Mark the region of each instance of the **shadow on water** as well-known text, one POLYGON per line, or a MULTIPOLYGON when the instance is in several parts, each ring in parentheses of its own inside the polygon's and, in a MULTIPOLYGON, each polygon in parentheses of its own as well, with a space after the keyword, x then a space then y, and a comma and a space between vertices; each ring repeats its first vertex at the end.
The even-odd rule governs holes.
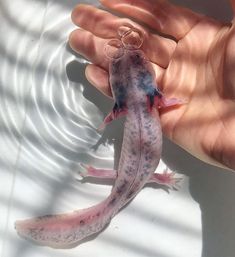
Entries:
MULTIPOLYGON (((113 101, 105 96, 91 85, 84 77, 86 64, 82 64, 77 61, 73 61, 67 64, 66 70, 69 80, 74 82, 83 84, 84 86, 83 96, 97 106, 97 107, 102 113, 104 117, 110 112, 113 106, 113 101)), ((123 132, 123 125, 124 119, 118 119, 107 125, 104 130, 99 140, 95 146, 95 149, 99 147, 100 144, 105 144, 106 142, 114 145, 114 168, 116 168, 118 163, 120 152, 122 142, 123 132)), ((68 49, 70 49, 69 47, 68 45, 68 49)))
POLYGON ((197 201, 201 209, 202 231, 202 257, 234 257, 235 247, 233 240, 235 236, 235 208, 233 196, 235 195, 235 175, 231 172, 206 164, 195 158, 165 138, 164 142, 163 155, 163 159, 168 166, 180 171, 184 174, 189 177, 190 192, 195 201, 197 201))

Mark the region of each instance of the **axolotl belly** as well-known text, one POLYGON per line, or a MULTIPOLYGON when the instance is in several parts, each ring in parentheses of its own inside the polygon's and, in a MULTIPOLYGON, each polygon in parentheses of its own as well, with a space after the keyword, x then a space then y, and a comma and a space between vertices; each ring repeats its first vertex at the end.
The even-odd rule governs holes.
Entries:
POLYGON ((141 50, 124 49, 124 54, 120 57, 111 61, 109 69, 110 77, 110 82, 115 102, 114 108, 104 121, 107 123, 118 116, 125 115, 124 135, 123 140, 120 159, 117 171, 96 169, 92 167, 87 167, 84 176, 92 176, 114 178, 115 180, 111 193, 103 202, 89 208, 75 211, 67 214, 52 215, 48 215, 16 222, 15 226, 19 235, 43 245, 60 248, 68 247, 91 235, 100 231, 108 224, 115 214, 139 192, 147 182, 155 182, 168 185, 172 185, 177 181, 173 177, 172 173, 166 173, 160 174, 154 173, 160 160, 162 145, 162 133, 159 119, 158 108, 170 105, 174 105, 178 103, 176 99, 172 99, 166 100, 160 91, 155 85, 155 79, 150 64, 141 50))

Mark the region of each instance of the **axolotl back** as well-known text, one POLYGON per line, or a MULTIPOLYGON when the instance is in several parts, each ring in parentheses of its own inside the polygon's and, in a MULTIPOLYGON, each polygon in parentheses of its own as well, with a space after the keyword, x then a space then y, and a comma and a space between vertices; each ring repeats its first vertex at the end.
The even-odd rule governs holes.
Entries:
POLYGON ((153 173, 157 167, 161 155, 162 141, 162 135, 158 112, 158 107, 177 104, 177 100, 166 101, 159 89, 155 87, 155 79, 150 64, 141 50, 127 49, 123 48, 123 54, 119 57, 110 61, 109 71, 110 75, 110 83, 115 101, 114 107, 111 113, 105 118, 105 123, 109 122, 113 119, 122 115, 126 116, 124 128, 124 134, 120 159, 117 171, 97 169, 93 167, 86 167, 86 171, 82 176, 88 176, 107 177, 115 179, 114 185, 110 195, 102 202, 92 207, 65 214, 53 215, 49 215, 16 222, 15 226, 18 233, 23 237, 44 245, 60 248, 68 247, 91 235, 100 231, 107 225, 115 214, 141 190, 146 183, 153 182, 170 185, 176 182, 170 173, 162 174, 153 173))
MULTIPOLYGON (((110 84, 115 99, 115 103, 112 116, 126 115, 124 131, 124 135, 120 160, 118 170, 118 179, 128 184, 128 190, 123 194, 121 202, 124 204, 137 194, 140 189, 149 181, 157 166, 161 156, 162 140, 162 133, 157 109, 152 107, 156 104, 157 98, 161 99, 162 95, 158 88, 155 87, 155 80, 152 69, 149 62, 141 50, 133 50, 125 49, 122 57, 112 61, 109 68, 110 74, 110 84)), ((114 190, 118 183, 115 183, 114 190)))

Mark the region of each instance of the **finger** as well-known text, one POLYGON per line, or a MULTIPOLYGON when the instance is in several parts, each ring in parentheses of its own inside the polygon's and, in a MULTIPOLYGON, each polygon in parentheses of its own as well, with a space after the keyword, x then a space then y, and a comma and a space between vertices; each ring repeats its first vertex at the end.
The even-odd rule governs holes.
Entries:
POLYGON ((89 31, 98 37, 110 39, 116 37, 118 37, 117 32, 119 27, 124 24, 131 24, 135 27, 139 29, 143 32, 145 36, 144 41, 142 48, 149 60, 159 65, 165 69, 168 65, 177 43, 172 40, 158 36, 159 35, 149 33, 148 29, 145 29, 139 25, 127 19, 122 19, 115 16, 107 12, 88 5, 78 5, 74 10, 72 14, 72 19, 74 23, 84 29, 89 31), (92 19, 88 19, 87 17, 92 17, 92 19))
MULTIPOLYGON (((112 95, 109 83, 108 72, 105 70, 96 65, 92 64, 91 64, 86 67, 85 74, 88 81, 93 85, 100 91, 107 96, 112 97, 112 95)), ((160 84, 162 76, 164 72, 164 69, 156 65, 153 65, 153 68, 156 76, 156 80, 157 84, 160 84)))
POLYGON ((96 65, 92 64, 91 64, 86 67, 85 74, 88 81, 93 85, 100 91, 105 95, 109 97, 112 97, 111 89, 110 89, 108 77, 108 72, 105 70, 96 65))
POLYGON ((108 68, 108 60, 105 55, 104 52, 104 47, 108 40, 106 39, 99 38, 95 36, 91 33, 87 31, 85 31, 81 29, 77 29, 71 33, 69 39, 69 43, 72 49, 76 52, 80 54, 93 63, 107 70, 108 68))
MULTIPOLYGON (((85 31, 81 29, 78 29, 73 31, 70 35, 69 39, 69 43, 72 49, 76 52, 82 55, 97 66, 99 66, 105 70, 108 70, 108 67, 109 61, 106 56, 104 52, 104 47, 109 40, 105 39, 102 39, 95 36, 91 33, 87 31, 85 31)), ((165 72, 165 69, 153 63, 151 63, 156 74, 156 79, 158 83, 163 72, 165 72)))
POLYGON ((97 8, 93 6, 84 4, 78 4, 74 9, 71 15, 71 18, 74 24, 79 26, 82 28, 91 32, 97 36, 104 38, 111 38, 118 37, 118 33, 117 32, 119 27, 125 23, 127 24, 129 23, 136 26, 140 29, 142 30, 143 28, 129 19, 125 18, 120 18, 116 16, 115 16, 108 12, 97 8), (89 17, 93 17, 90 20, 89 17))
POLYGON ((145 23, 152 28, 164 34, 170 35, 178 40, 185 36, 192 28, 203 16, 199 14, 195 13, 188 9, 171 4, 167 1, 163 0, 118 0, 114 1, 104 0, 99 0, 103 5, 112 9, 120 12, 138 20, 145 23))

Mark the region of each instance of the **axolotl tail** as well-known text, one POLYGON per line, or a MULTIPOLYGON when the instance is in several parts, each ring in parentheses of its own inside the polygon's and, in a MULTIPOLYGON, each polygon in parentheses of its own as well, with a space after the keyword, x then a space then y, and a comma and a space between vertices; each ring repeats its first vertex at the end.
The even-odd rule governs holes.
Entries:
POLYGON ((111 218, 111 213, 105 213, 108 199, 94 206, 89 208, 76 211, 70 213, 55 215, 48 215, 35 218, 28 219, 20 221, 16 221, 15 227, 19 235, 24 238, 33 241, 38 244, 49 246, 55 248, 66 248, 72 246, 90 235, 98 232, 104 228, 106 224, 108 224, 111 218))

